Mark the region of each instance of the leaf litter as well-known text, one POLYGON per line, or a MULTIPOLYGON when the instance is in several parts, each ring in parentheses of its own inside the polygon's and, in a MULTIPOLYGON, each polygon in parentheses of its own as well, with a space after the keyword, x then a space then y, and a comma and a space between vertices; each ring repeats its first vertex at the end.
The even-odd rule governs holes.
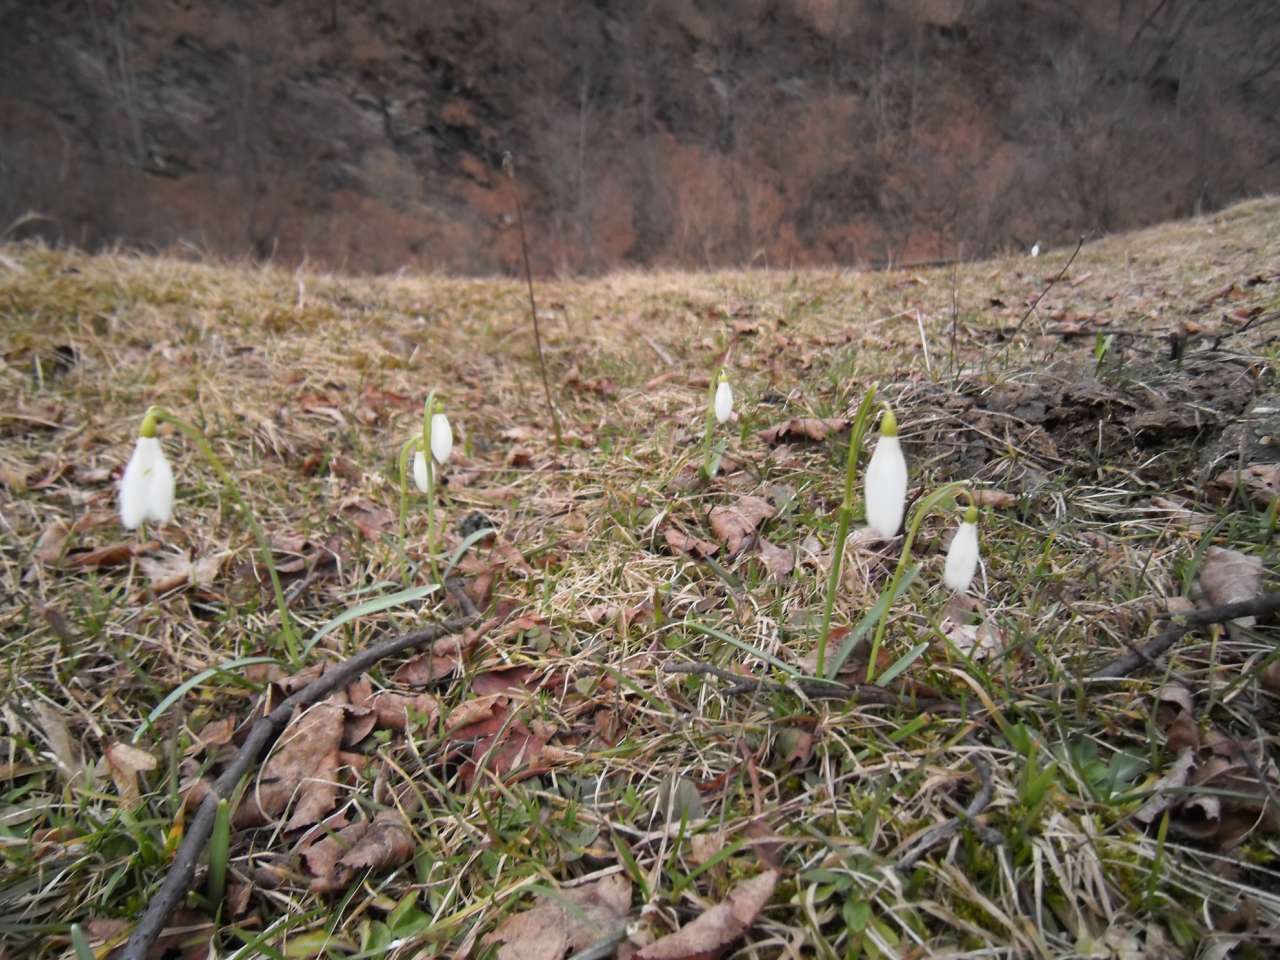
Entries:
MULTIPOLYGON (((1259 595, 1275 562, 1266 443, 1231 444, 1248 457, 1222 458, 1214 443, 1267 380, 1263 323, 1277 287, 1256 261, 1277 256, 1272 209, 1260 200, 1213 218, 1099 241, 1041 306, 1052 325, 1081 325, 1081 337, 1025 334, 999 353, 1042 281, 1014 259, 934 274, 688 276, 675 273, 556 284, 566 315, 609 319, 547 324, 549 357, 572 440, 559 450, 540 423, 504 439, 530 383, 526 335, 502 286, 437 278, 367 281, 307 274, 303 308, 287 275, 14 245, 5 293, 52 326, 22 332, 42 354, 71 344, 77 373, 38 387, 13 362, 0 373, 22 417, 4 422, 2 513, 20 548, 4 612, 14 643, 5 763, 13 870, 41 892, 23 908, 42 923, 83 922, 98 948, 127 930, 87 911, 130 917, 166 870, 164 852, 140 856, 117 806, 169 843, 210 778, 223 768, 255 715, 341 657, 445 615, 443 592, 347 624, 311 650, 301 671, 238 661, 279 654, 249 538, 178 436, 163 439, 189 497, 176 523, 119 541, 109 482, 141 409, 144 365, 171 398, 201 362, 200 407, 273 542, 299 618, 310 631, 353 603, 424 582, 426 505, 412 488, 401 551, 394 451, 419 418, 424 371, 405 358, 418 348, 468 443, 435 504, 440 551, 487 624, 371 672, 293 722, 243 791, 225 912, 278 953, 478 951, 506 921, 607 876, 654 882, 642 901, 633 884, 584 947, 552 939, 555 918, 537 923, 561 958, 633 927, 616 951, 680 957, 777 949, 894 955, 921 943, 952 953, 1038 943, 1051 955, 1099 944, 1170 944, 1189 956, 1224 922, 1242 942, 1280 924, 1271 882, 1276 862, 1273 621, 1197 633, 1130 677, 1095 686, 1079 679, 1160 625, 1197 565, 1199 598, 1259 595), (845 663, 840 698, 823 696, 787 671, 812 660, 850 413, 872 378, 897 410, 915 486, 967 479, 983 509, 983 605, 952 617, 934 584, 952 517, 925 517, 916 544, 922 575, 890 612, 875 672, 908 664, 886 687, 866 684, 869 636, 845 663), (696 473, 706 370, 726 365, 740 400, 720 474, 696 473), (984 797, 974 758, 987 758, 992 800, 900 882, 893 851, 984 797), (665 822, 663 783, 689 783, 703 817, 665 822), (502 536, 466 546, 456 529, 474 503, 502 536), (1188 337, 1178 364, 1163 340, 1124 337, 1122 325, 1188 337), (97 861, 55 873, 41 866, 79 856, 93 835, 97 861), (1197 304, 1226 288, 1243 320, 1197 304), (305 918, 315 908, 343 924, 340 938, 305 918), (126 310, 135 347, 106 336, 126 310), (211 581, 195 564, 234 549, 211 581), (186 681, 194 683, 148 724, 155 704, 186 681), (956 298, 956 358, 944 362, 956 298), (935 624, 969 657, 947 656, 935 624), (668 357, 632 349, 641 332, 668 357), (934 358, 932 374, 920 365, 922 335, 934 358), (1099 360, 1092 330, 1114 337, 1099 360), (429 345, 412 318, 432 316, 429 345), (1247 901, 1255 919, 1227 921, 1247 901)), ((896 561, 900 542, 850 545, 830 642, 841 645, 874 604, 896 561)), ((243 942, 194 910, 173 919, 225 953, 243 942)), ((61 956, 69 943, 17 933, 16 955, 61 956)), ((521 955, 518 937, 486 944, 521 955)))

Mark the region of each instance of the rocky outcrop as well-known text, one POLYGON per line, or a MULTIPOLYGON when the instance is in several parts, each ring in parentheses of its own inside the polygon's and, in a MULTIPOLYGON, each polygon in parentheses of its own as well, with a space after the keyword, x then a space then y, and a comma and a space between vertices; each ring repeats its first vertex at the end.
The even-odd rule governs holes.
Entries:
POLYGON ((1102 0, 999 2, 995 0, 560 0, 255 0, 29 0, 0 7, 0 229, 30 210, 40 214, 16 229, 88 246, 120 241, 380 271, 405 267, 482 273, 511 270, 519 261, 513 201, 500 158, 513 154, 539 270, 596 270, 624 265, 865 263, 976 254, 1009 244, 1060 239, 1178 216, 1280 185, 1280 29, 1264 0, 1102 0))

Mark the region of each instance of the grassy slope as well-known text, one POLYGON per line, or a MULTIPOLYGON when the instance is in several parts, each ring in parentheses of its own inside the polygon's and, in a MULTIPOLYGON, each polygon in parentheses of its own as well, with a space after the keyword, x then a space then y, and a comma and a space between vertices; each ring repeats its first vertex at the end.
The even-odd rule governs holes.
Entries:
MULTIPOLYGON (((576 760, 541 776, 466 789, 431 728, 373 737, 357 748, 372 760, 343 774, 339 800, 354 819, 407 779, 421 788, 417 859, 397 871, 374 873, 317 915, 296 850, 297 836, 267 828, 235 834, 231 867, 257 886, 241 925, 277 950, 326 924, 356 943, 411 888, 432 925, 393 953, 405 958, 470 943, 524 903, 531 879, 547 885, 616 868, 624 845, 651 887, 645 925, 665 933, 760 868, 748 844, 683 882, 711 845, 748 840, 748 828, 778 837, 785 878, 740 956, 847 955, 856 939, 844 919, 871 904, 861 948, 968 952, 994 945, 1007 956, 1060 955, 1106 937, 1185 951, 1246 901, 1257 918, 1246 941, 1280 921, 1275 834, 1258 828, 1230 853, 1171 828, 1163 843, 1131 818, 1170 763, 1154 676, 1087 687, 1079 678, 1155 628, 1151 618, 1188 589, 1208 540, 1274 560, 1269 517, 1242 497, 1213 502, 1192 467, 1220 421, 1265 385, 1275 358, 1266 321, 1221 345, 1193 337, 1179 366, 1164 339, 1118 335, 1097 365, 1094 337, 1044 334, 1095 315, 1130 333, 1233 329, 1232 310, 1273 318, 1280 299, 1280 201, 1258 200, 1203 219, 1090 243, 1004 356, 1004 336, 1071 251, 916 273, 629 274, 539 286, 539 304, 571 444, 558 456, 545 426, 520 284, 435 278, 364 279, 11 246, 0 250, 0 456, 6 728, 0 825, 5 861, 0 939, 13 956, 66 956, 68 922, 135 915, 164 872, 163 838, 177 811, 177 760, 206 722, 248 715, 254 693, 234 674, 201 682, 137 741, 161 761, 129 812, 101 761, 179 682, 224 659, 270 651, 276 621, 269 595, 254 586, 252 540, 189 443, 165 441, 180 482, 176 522, 147 535, 196 559, 228 554, 209 585, 148 598, 142 566, 72 566, 76 553, 127 538, 114 516, 114 484, 145 405, 156 401, 203 426, 279 545, 328 542, 342 559, 298 589, 292 609, 309 632, 361 598, 424 579, 425 505, 412 500, 407 558, 394 536, 361 533, 397 510, 396 453, 431 388, 443 395, 461 441, 439 517, 456 546, 460 521, 479 509, 533 564, 497 571, 491 608, 526 620, 523 632, 496 626, 472 652, 465 676, 437 687, 446 710, 470 698, 469 677, 497 663, 531 663, 569 672, 563 692, 536 694, 522 715, 546 721, 576 760), (902 705, 813 701, 794 690, 730 696, 722 679, 663 673, 666 664, 695 661, 779 677, 762 659, 690 625, 714 629, 793 665, 812 652, 841 481, 843 439, 771 449, 754 432, 791 416, 847 416, 873 379, 898 410, 916 489, 962 479, 1021 495, 1015 507, 985 512, 982 595, 1007 652, 977 665, 948 650, 936 629, 946 599, 938 583, 949 516, 925 520, 917 549, 925 569, 887 627, 889 660, 929 640, 899 685, 902 705), (792 575, 769 577, 754 550, 711 566, 665 548, 665 523, 711 538, 706 512, 748 493, 782 506, 763 534, 801 559, 792 575), (725 347, 739 399, 728 473, 706 487, 684 481, 698 459, 706 377, 725 347), (983 765, 993 780, 983 822, 1006 837, 1000 846, 967 829, 905 872, 896 868, 908 840, 972 801, 983 765), (700 787, 705 820, 663 832, 662 781, 675 771, 700 787), (1028 780, 1056 759, 1038 804, 1028 780)), ((1275 731, 1276 703, 1256 679, 1270 645, 1265 632, 1179 646, 1171 665, 1193 694, 1198 727, 1255 742, 1275 731)), ((874 601, 897 557, 853 546, 835 618, 850 624, 874 601)), ((368 617, 330 636, 313 657, 335 658, 444 612, 430 605, 368 617)), ((223 956, 241 942, 224 931, 223 956)))

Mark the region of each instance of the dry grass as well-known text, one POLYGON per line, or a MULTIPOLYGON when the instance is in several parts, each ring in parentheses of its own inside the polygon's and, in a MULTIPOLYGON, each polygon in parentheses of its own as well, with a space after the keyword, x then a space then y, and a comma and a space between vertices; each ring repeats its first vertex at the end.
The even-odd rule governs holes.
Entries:
MULTIPOLYGON (((180 763, 205 723, 248 715, 256 689, 237 666, 197 682, 136 739, 159 760, 135 808, 123 802, 102 759, 109 744, 129 741, 170 691, 202 671, 236 657, 276 656, 277 618, 248 532, 189 443, 165 440, 180 485, 176 522, 146 534, 162 544, 111 568, 74 565, 82 552, 128 539, 114 516, 114 486, 144 407, 155 402, 203 426, 282 552, 312 563, 289 577, 292 610, 307 635, 357 602, 424 581, 425 505, 412 502, 407 553, 395 538, 396 454, 432 388, 445 400, 460 441, 439 515, 456 550, 464 518, 479 510, 531 565, 499 573, 488 609, 531 625, 488 634, 462 676, 438 688, 446 709, 470 698, 469 678, 497 663, 545 665, 568 674, 562 693, 532 695, 524 714, 550 724, 575 760, 534 778, 490 777, 468 790, 431 728, 364 741, 365 767, 345 771, 338 803, 353 818, 407 782, 421 794, 415 859, 327 899, 308 892, 294 836, 275 826, 235 834, 230 866, 254 890, 246 912, 219 920, 219 956, 483 955, 477 940, 537 885, 554 886, 627 870, 643 928, 665 933, 773 858, 786 874, 772 905, 734 956, 1189 956, 1239 940, 1241 950, 1267 954, 1280 928, 1276 835, 1264 821, 1230 851, 1178 821, 1146 827, 1133 817, 1171 764, 1157 691, 1165 675, 1091 686, 1081 679, 1153 629, 1153 617, 1189 589, 1209 543, 1275 560, 1274 514, 1240 496, 1212 499, 1196 464, 1227 418, 1270 384, 1280 286, 1280 201, 1259 200, 1207 218, 1089 244, 1004 356, 1004 336, 1071 251, 915 273, 784 272, 627 274, 539 286, 550 369, 558 381, 569 444, 554 451, 517 282, 405 277, 366 279, 15 246, 0 249, 0 512, 0 621, 5 647, 0 954, 70 957, 69 924, 136 916, 163 875, 179 802, 180 763), (889 663, 921 640, 931 644, 896 683, 897 704, 816 700, 794 685, 731 695, 725 680, 665 672, 671 663, 707 664, 786 681, 763 654, 797 667, 813 649, 842 478, 843 440, 770 449, 754 432, 792 416, 847 416, 873 379, 898 410, 916 489, 960 479, 1019 495, 1015 506, 985 512, 980 592, 1003 652, 975 662, 948 646, 938 628, 946 599, 938 583, 948 518, 926 520, 917 549, 925 569, 888 624, 889 663), (667 550, 660 530, 673 521, 708 539, 707 509, 745 494, 766 496, 779 508, 763 535, 799 559, 790 576, 768 576, 756 553, 708 564, 667 550), (728 451, 733 469, 707 486, 695 483, 707 378, 725 353, 740 401, 728 451), (210 583, 151 596, 141 560, 174 551, 224 559, 210 583), (903 870, 903 857, 924 831, 954 819, 980 792, 985 769, 991 793, 979 816, 903 870), (1192 335, 1176 364, 1164 335, 1178 328, 1192 335), (694 784, 698 802, 672 800, 672 776, 694 784), (1211 347, 1257 308, 1251 328, 1211 347)), ((1270 790, 1277 705, 1259 677, 1273 656, 1273 629, 1187 640, 1167 666, 1192 691, 1200 733, 1251 744, 1270 790)), ((336 658, 443 613, 428 601, 361 619, 329 635, 311 658, 336 658)), ((854 624, 881 592, 897 555, 851 546, 836 623, 854 624)), ((462 568, 474 576, 490 552, 477 545, 462 568)), ((99 924, 96 944, 117 942, 123 928, 99 924)))

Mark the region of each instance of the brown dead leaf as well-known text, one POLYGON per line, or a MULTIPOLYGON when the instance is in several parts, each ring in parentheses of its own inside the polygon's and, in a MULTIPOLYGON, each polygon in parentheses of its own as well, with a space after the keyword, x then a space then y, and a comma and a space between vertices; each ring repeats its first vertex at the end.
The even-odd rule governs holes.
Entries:
POLYGON ((149 589, 151 594, 157 595, 188 586, 207 588, 212 585, 226 560, 232 555, 228 552, 211 554, 193 562, 188 551, 183 550, 174 552, 167 552, 158 557, 141 557, 138 565, 151 582, 149 589))
POLYGON ((726 545, 730 559, 754 542, 756 528, 765 520, 773 516, 776 510, 767 501, 757 496, 742 496, 733 505, 713 507, 708 514, 711 527, 716 536, 726 545))
POLYGON ((364 499, 342 506, 340 513, 358 529, 363 538, 377 542, 384 534, 396 528, 397 517, 389 510, 364 499))
POLYGON ((1195 762, 1195 755, 1193 749, 1183 749, 1168 772, 1151 786, 1151 796, 1133 816, 1141 823, 1148 825, 1174 802, 1176 795, 1186 784, 1191 770, 1195 762))
POLYGON ((789 575, 794 569, 795 563, 795 555, 792 549, 776 546, 761 536, 758 542, 761 560, 767 572, 772 576, 778 579, 782 579, 789 575))
POLYGON ((33 553, 36 559, 42 563, 49 564, 55 563, 61 558, 71 531, 70 527, 60 518, 54 520, 47 525, 37 542, 33 553))
POLYGON ((615 874, 580 887, 560 890, 553 895, 539 895, 532 908, 508 917, 500 926, 481 940, 482 945, 501 944, 497 954, 498 960, 562 960, 570 952, 579 952, 608 937, 625 924, 630 910, 631 883, 623 874, 615 874))
POLYGON ((1230 469, 1222 472, 1213 480, 1213 486, 1223 493, 1228 494, 1239 485, 1249 494, 1256 506, 1267 508, 1280 494, 1280 464, 1269 463, 1267 464, 1253 464, 1241 470, 1230 469))
POLYGON ((372 821, 353 824, 334 834, 326 836, 303 851, 302 855, 313 878, 310 886, 313 892, 332 892, 345 889, 360 871, 372 868, 379 870, 392 869, 408 861, 416 848, 416 841, 401 811, 393 808, 380 811, 372 821))
POLYGON ((672 525, 663 525, 662 532, 666 543, 673 553, 685 553, 698 558, 711 556, 719 549, 717 544, 695 537, 672 525))
MULTIPOLYGON (((1262 592, 1261 585, 1263 566, 1260 558, 1222 547, 1210 546, 1199 569, 1198 585, 1208 606, 1216 606, 1254 599, 1262 592)), ((1243 627, 1252 626, 1256 618, 1239 618, 1232 622, 1243 627)))
POLYGON ((461 740, 494 733, 505 720, 508 712, 508 697, 497 694, 473 698, 461 703, 450 712, 445 721, 446 734, 452 739, 461 740))
POLYGON ((636 956, 636 960, 713 960, 721 955, 751 927, 759 913, 771 897, 779 875, 776 870, 770 870, 736 886, 725 901, 713 907, 676 932, 661 938, 643 949, 636 956))
POLYGON ((120 797, 121 805, 129 809, 136 807, 141 799, 138 783, 138 773, 157 769, 157 759, 149 753, 126 743, 116 742, 107 747, 105 755, 110 772, 120 797))
POLYGON ((256 826, 268 823, 282 813, 296 794, 297 802, 286 829, 290 830, 316 822, 335 806, 337 793, 336 778, 345 723, 345 705, 334 698, 315 706, 292 721, 281 736, 276 748, 234 815, 233 822, 237 828, 256 826))
POLYGON ((982 659, 1000 653, 1004 648, 1003 633, 988 620, 978 624, 958 623, 945 617, 939 625, 940 632, 963 654, 975 660, 982 659))
POLYGON ((971 494, 976 506, 997 509, 1007 509, 1017 506, 1019 497, 1015 494, 1000 490, 988 488, 971 489, 971 494))
POLYGON ((121 541, 88 551, 75 553, 70 556, 69 561, 72 566, 100 568, 123 565, 129 562, 133 557, 159 549, 161 545, 158 540, 139 543, 132 541, 121 541))
POLYGON ((757 436, 766 443, 771 444, 800 440, 823 441, 830 433, 843 431, 849 427, 848 421, 840 418, 792 418, 769 428, 758 431, 757 436))
POLYGON ((390 691, 383 691, 374 695, 369 704, 375 718, 377 727, 384 729, 405 730, 410 722, 410 713, 419 718, 425 717, 428 725, 433 725, 438 717, 440 706, 436 698, 428 694, 408 696, 390 691))
POLYGON ((400 666, 394 675, 396 684, 411 686, 424 686, 451 675, 461 669, 463 657, 476 643, 479 635, 478 631, 472 629, 460 634, 452 634, 436 641, 429 652, 416 655, 400 666))

